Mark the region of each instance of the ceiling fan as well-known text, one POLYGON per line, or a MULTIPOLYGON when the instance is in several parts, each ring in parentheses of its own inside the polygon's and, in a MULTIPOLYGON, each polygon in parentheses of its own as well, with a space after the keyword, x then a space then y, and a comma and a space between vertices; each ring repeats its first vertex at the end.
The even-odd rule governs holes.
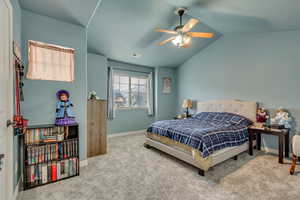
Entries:
POLYGON ((180 22, 178 26, 176 26, 174 30, 169 30, 157 28, 154 30, 157 32, 162 32, 175 35, 175 36, 169 38, 163 41, 158 43, 159 47, 169 42, 171 42, 176 46, 180 48, 188 48, 191 44, 191 40, 193 37, 204 38, 212 38, 214 34, 213 33, 197 32, 189 32, 193 27, 199 23, 199 20, 195 18, 191 18, 187 23, 183 25, 182 22, 182 16, 187 13, 187 9, 185 8, 180 8, 176 9, 175 14, 179 15, 180 19, 180 22))

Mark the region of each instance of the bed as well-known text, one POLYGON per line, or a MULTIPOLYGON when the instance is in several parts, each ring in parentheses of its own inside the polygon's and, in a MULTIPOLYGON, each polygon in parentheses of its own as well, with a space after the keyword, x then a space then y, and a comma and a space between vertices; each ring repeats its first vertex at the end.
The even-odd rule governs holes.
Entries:
POLYGON ((252 125, 252 123, 256 121, 256 112, 257 106, 256 102, 251 102, 232 100, 221 100, 223 101, 197 102, 197 114, 191 118, 180 120, 164 120, 153 123, 147 130, 144 146, 148 148, 152 147, 162 151, 188 163, 198 168, 200 175, 204 176, 205 172, 210 168, 230 158, 236 159, 238 154, 248 150, 248 126, 252 125))

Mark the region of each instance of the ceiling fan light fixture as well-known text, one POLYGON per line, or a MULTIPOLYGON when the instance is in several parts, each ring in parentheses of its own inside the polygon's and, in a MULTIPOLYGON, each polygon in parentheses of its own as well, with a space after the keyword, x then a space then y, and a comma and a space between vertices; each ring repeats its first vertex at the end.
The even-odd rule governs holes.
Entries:
POLYGON ((158 32, 167 33, 172 35, 172 37, 170 37, 156 44, 159 46, 165 45, 167 43, 172 42, 176 47, 181 48, 186 48, 190 47, 191 43, 191 38, 212 38, 214 34, 213 33, 197 32, 191 32, 189 31, 199 23, 199 19, 194 18, 190 18, 185 24, 182 23, 182 19, 183 15, 187 13, 187 9, 185 8, 178 8, 175 12, 175 14, 179 16, 179 25, 178 25, 173 29, 175 30, 171 30, 156 28, 155 31, 158 32))
POLYGON ((185 46, 189 44, 190 44, 191 41, 191 37, 187 35, 183 34, 179 34, 179 36, 178 34, 174 40, 172 40, 172 42, 175 46, 180 48, 185 46))

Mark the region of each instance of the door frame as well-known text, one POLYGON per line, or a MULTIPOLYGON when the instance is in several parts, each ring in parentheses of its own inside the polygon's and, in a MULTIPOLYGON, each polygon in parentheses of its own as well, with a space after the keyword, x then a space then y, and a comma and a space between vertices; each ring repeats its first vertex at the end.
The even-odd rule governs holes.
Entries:
MULTIPOLYGON (((14 197, 14 192, 13 181, 14 177, 13 162, 13 139, 14 135, 13 132, 13 128, 10 126, 7 131, 7 135, 5 136, 4 134, 4 141, 7 145, 5 151, 5 156, 4 160, 5 164, 4 173, 4 180, 6 184, 6 190, 4 196, 5 196, 7 200, 12 200, 14 197)), ((8 95, 9 99, 8 98, 9 102, 12 102, 8 109, 8 115, 11 121, 13 118, 13 89, 14 91, 13 82, 14 78, 13 59, 13 11, 12 6, 10 0, 3 0, 4 4, 7 6, 9 15, 9 39, 8 46, 4 45, 4 49, 8 49, 9 53, 9 68, 10 66, 9 75, 9 91, 10 91, 8 95)))

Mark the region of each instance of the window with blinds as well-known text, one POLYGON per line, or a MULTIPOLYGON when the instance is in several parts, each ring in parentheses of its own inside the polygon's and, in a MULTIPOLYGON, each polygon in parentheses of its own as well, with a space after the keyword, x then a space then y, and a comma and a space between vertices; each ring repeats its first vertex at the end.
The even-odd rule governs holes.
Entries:
POLYGON ((27 75, 27 79, 42 80, 59 81, 74 82, 74 68, 75 50, 71 48, 64 47, 45 43, 34 41, 28 41, 28 55, 29 63, 27 75))

